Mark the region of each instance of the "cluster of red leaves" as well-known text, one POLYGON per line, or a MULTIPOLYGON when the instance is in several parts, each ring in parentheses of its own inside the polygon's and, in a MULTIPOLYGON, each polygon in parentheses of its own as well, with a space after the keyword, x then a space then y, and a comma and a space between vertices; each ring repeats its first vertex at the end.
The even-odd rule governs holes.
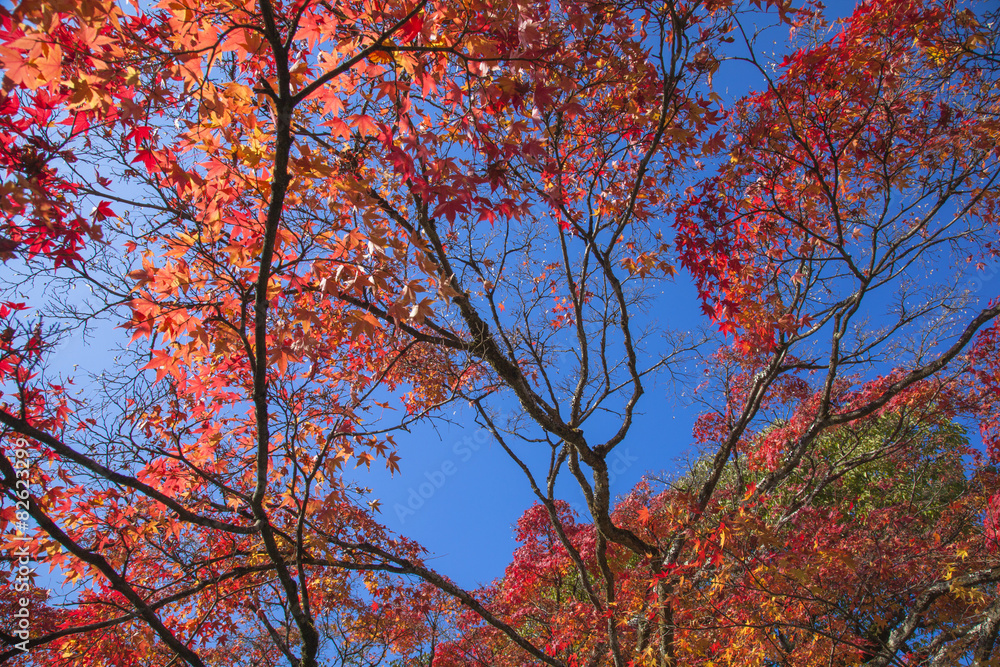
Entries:
MULTIPOLYGON (((569 665, 582 664, 583 657, 601 643, 601 627, 608 617, 592 604, 577 573, 575 558, 589 564, 591 575, 596 574, 594 563, 595 534, 592 526, 576 523, 573 512, 564 501, 554 501, 553 506, 560 530, 556 532, 547 507, 536 503, 521 516, 515 527, 515 537, 522 545, 516 549, 503 577, 492 585, 479 591, 492 612, 505 619, 516 629, 531 636, 551 655, 557 656, 569 665), (567 549, 567 541, 574 553, 567 549)), ((503 632, 486 624, 474 614, 466 612, 458 625, 461 632, 457 639, 441 644, 434 662, 456 667, 476 660, 494 664, 519 659, 503 632)))
POLYGON ((979 416, 981 432, 990 460, 996 463, 1000 458, 1000 325, 995 323, 981 332, 969 354, 971 369, 978 383, 979 416))
POLYGON ((995 229, 997 193, 988 176, 998 156, 996 126, 990 119, 997 109, 991 76, 976 52, 985 42, 984 29, 967 9, 957 13, 951 5, 905 0, 861 4, 834 40, 805 47, 786 57, 772 86, 739 102, 727 126, 733 136, 718 174, 688 189, 675 206, 676 246, 682 263, 694 277, 705 312, 725 333, 734 335, 743 353, 766 352, 811 326, 820 317, 816 304, 804 305, 797 300, 808 285, 825 283, 835 290, 852 276, 863 284, 873 280, 886 264, 876 253, 865 266, 848 266, 845 257, 860 256, 884 234, 901 234, 900 249, 912 238, 927 239, 951 226, 946 215, 940 222, 909 202, 922 201, 930 207, 949 198, 948 182, 971 195, 957 205, 988 229, 995 229), (842 271, 818 270, 843 264, 842 271))
MULTIPOLYGON (((946 395, 930 399, 927 388, 909 404, 830 433, 814 454, 812 468, 790 478, 778 492, 750 501, 766 470, 744 469, 740 479, 730 470, 709 507, 700 514, 683 480, 657 491, 659 484, 643 483, 622 500, 614 512, 615 522, 650 540, 666 542, 684 535, 684 551, 677 564, 666 571, 613 545, 609 562, 615 576, 614 604, 604 618, 589 601, 569 553, 555 532, 545 507, 536 504, 518 521, 516 535, 521 544, 504 576, 481 594, 519 630, 574 665, 607 658, 605 623, 616 623, 622 650, 633 665, 656 664, 654 629, 658 607, 657 582, 670 581, 669 597, 678 661, 690 665, 786 663, 800 665, 871 661, 886 639, 881 633, 917 608, 924 629, 949 628, 972 609, 983 610, 995 600, 995 589, 976 578, 988 581, 995 560, 988 528, 979 521, 997 484, 984 469, 969 476, 962 459, 973 451, 950 418, 958 414, 946 395), (879 455, 849 472, 840 472, 816 494, 809 493, 820 478, 852 456, 863 456, 876 450, 879 455), (940 409, 914 409, 930 400, 941 400, 940 409)), ((468 617, 457 639, 440 646, 437 658, 449 666, 479 661, 500 665, 524 664, 500 632, 468 617)), ((593 528, 575 521, 564 505, 558 505, 558 522, 592 576, 598 575, 593 528)), ((921 664, 931 647, 914 642, 906 664, 921 664)))
POLYGON ((136 112, 126 74, 119 69, 123 53, 115 38, 120 32, 112 25, 127 20, 111 3, 94 1, 71 7, 22 5, 16 12, 0 7, 0 39, 5 45, 0 55, 4 76, 0 99, 0 168, 5 178, 0 190, 0 258, 42 256, 56 267, 81 261, 80 251, 88 240, 100 241, 102 237, 100 222, 115 216, 108 201, 97 201, 93 211, 85 216, 78 208, 84 176, 74 172, 75 148, 86 142, 91 134, 127 121, 127 116, 136 112))

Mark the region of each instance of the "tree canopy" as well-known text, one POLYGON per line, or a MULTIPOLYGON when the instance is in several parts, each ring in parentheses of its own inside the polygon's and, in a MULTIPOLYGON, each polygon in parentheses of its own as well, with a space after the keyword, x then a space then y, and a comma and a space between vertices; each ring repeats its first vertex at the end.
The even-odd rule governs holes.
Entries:
POLYGON ((428 665, 985 665, 1000 660, 997 538, 1000 366, 1000 301, 988 282, 1000 258, 1000 63, 994 6, 945 0, 868 0, 837 21, 819 4, 775 0, 557 1, 203 0, 26 0, 0 11, 0 256, 5 272, 0 304, 0 519, 9 581, 0 598, 0 659, 31 665, 428 665), (358 483, 368 469, 406 467, 411 426, 443 419, 451 405, 486 430, 537 499, 515 527, 519 546, 502 578, 476 591, 459 586, 416 541, 387 529, 377 491, 358 483), (688 388, 700 412, 693 434, 674 434, 699 449, 688 470, 650 478, 621 499, 611 489, 615 457, 635 434, 635 420, 667 378, 688 388), (125 346, 84 394, 74 393, 51 356, 61 341, 100 318, 125 332, 125 346), (694 286, 704 328, 679 325, 664 290, 680 282, 694 286), (57 597, 31 568, 50 567, 57 597), (586 500, 581 514, 567 504, 566 487, 586 500))

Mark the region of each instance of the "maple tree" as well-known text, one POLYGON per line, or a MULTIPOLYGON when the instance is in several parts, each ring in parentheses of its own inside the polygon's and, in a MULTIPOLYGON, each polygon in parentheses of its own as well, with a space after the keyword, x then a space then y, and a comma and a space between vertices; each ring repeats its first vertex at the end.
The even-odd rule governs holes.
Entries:
POLYGON ((994 550, 998 301, 981 304, 961 288, 981 264, 995 260, 1000 167, 996 44, 987 12, 943 2, 888 0, 864 3, 829 35, 819 7, 729 2, 372 2, 172 0, 158 4, 30 0, 0 11, 2 220, 0 259, 43 280, 92 285, 95 311, 113 313, 132 337, 117 366, 83 402, 45 369, 54 334, 21 302, 0 303, 4 503, 0 521, 76 591, 68 608, 48 606, 40 589, 32 592, 33 628, 23 656, 7 627, 3 656, 44 664, 549 664, 940 664, 960 656, 989 661, 1000 622, 991 589, 1000 579, 994 550), (466 403, 525 477, 538 502, 518 524, 522 546, 503 579, 484 591, 467 591, 428 564, 420 546, 380 523, 378 497, 344 472, 358 466, 405 466, 404 430, 453 402, 466 403), (694 437, 709 452, 681 484, 640 488, 616 506, 609 469, 653 381, 697 353, 710 371, 696 396, 707 403, 694 437), (704 341, 673 332, 649 312, 665 279, 693 279, 706 318, 720 333, 704 341), (795 50, 774 66, 759 56, 751 25, 765 12, 798 34, 795 50), (760 73, 762 89, 730 104, 711 88, 734 56, 760 73), (31 492, 19 496, 15 439, 31 442, 31 492), (574 518, 556 492, 566 476, 582 491, 589 516, 574 518), (955 419, 981 424, 988 451, 968 447, 955 419), (513 399, 522 413, 504 419, 498 406, 513 399))
MULTIPOLYGON (((825 434, 809 466, 799 470, 775 493, 753 504, 745 501, 767 473, 766 467, 728 465, 713 502, 703 513, 672 570, 675 647, 678 664, 816 665, 830 664, 966 664, 968 658, 988 663, 996 637, 995 556, 981 517, 996 486, 995 471, 968 477, 962 459, 972 451, 963 433, 937 406, 879 417, 825 434)), ((600 576, 594 549, 595 527, 577 523, 564 502, 557 506, 566 541, 556 535, 541 503, 524 514, 516 532, 521 545, 502 579, 479 593, 567 663, 598 664, 606 639, 573 558, 581 558, 591 576, 600 576)), ((646 540, 665 541, 691 520, 694 492, 711 472, 711 461, 701 458, 687 475, 673 480, 648 480, 620 503, 612 518, 646 540)), ((638 664, 650 663, 655 652, 655 564, 616 546, 607 559, 615 579, 621 650, 638 664)), ((440 664, 523 664, 520 656, 495 630, 468 614, 461 632, 441 649, 440 664)))

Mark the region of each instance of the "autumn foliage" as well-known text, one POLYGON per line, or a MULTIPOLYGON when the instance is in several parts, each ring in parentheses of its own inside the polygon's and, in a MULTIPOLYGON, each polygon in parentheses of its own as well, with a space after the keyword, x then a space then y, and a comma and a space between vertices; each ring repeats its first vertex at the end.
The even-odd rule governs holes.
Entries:
POLYGON ((0 12, 0 257, 9 273, 0 302, 0 520, 10 578, 0 597, 0 659, 35 665, 615 665, 985 665, 997 660, 1000 361, 997 295, 971 290, 998 260, 1000 66, 993 8, 945 1, 871 0, 836 22, 818 5, 768 1, 647 2, 424 0, 415 2, 26 0, 0 12), (358 482, 368 469, 405 467, 411 425, 436 422, 452 404, 485 429, 537 499, 515 527, 519 546, 501 578, 470 591, 437 570, 420 544, 385 527, 377 492, 358 482), (663 376, 687 382, 686 365, 699 368, 693 394, 702 410, 688 443, 698 450, 685 470, 648 479, 621 499, 612 494, 612 460, 663 376), (119 355, 83 395, 58 376, 51 356, 61 339, 105 317, 126 334, 119 355), (692 282, 704 317, 703 333, 680 330, 662 289, 692 282), (17 547, 51 569, 49 593, 38 576, 18 579, 17 547), (748 74, 757 89, 731 98, 722 82, 748 74), (788 39, 779 55, 761 53, 758 37, 772 33, 788 39), (16 612, 30 607, 30 631, 19 634, 16 612), (577 514, 564 498, 567 484, 587 509, 577 514), (82 301, 65 296, 69 285, 89 288, 82 301))

